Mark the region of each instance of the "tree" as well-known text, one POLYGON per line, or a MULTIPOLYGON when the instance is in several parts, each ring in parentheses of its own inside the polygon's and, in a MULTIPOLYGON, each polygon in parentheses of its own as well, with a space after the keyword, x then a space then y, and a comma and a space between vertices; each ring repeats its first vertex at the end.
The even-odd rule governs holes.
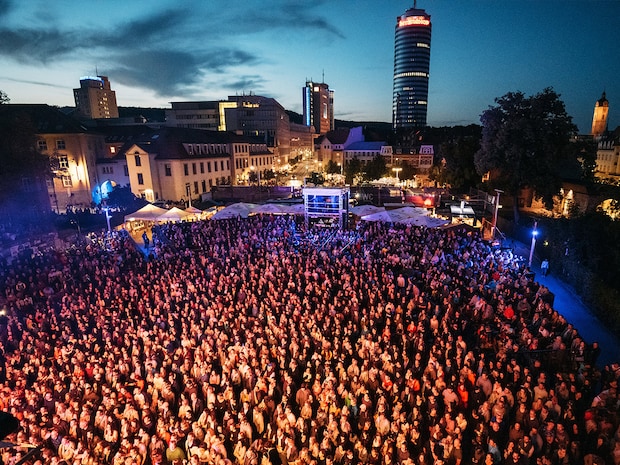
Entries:
POLYGON ((341 167, 335 161, 331 160, 329 160, 326 166, 325 170, 327 174, 340 174, 341 170, 341 167))
POLYGON ((366 179, 370 180, 374 180, 379 179, 387 174, 387 169, 386 162, 384 157, 380 155, 376 155, 371 161, 366 164, 365 169, 366 175, 366 179))
POLYGON ((438 161, 440 162, 437 179, 440 185, 449 185, 457 191, 465 192, 479 183, 481 177, 477 174, 474 162, 474 157, 476 153, 480 148, 480 143, 479 139, 468 137, 464 137, 441 144, 438 151, 438 161))
POLYGON ((481 147, 476 153, 474 160, 479 175, 490 173, 489 187, 502 189, 514 199, 514 211, 515 223, 519 220, 518 197, 521 188, 528 186, 533 189, 535 197, 542 200, 547 208, 552 209, 554 196, 559 193, 561 186, 559 171, 563 163, 574 161, 575 152, 570 149, 570 139, 577 129, 566 111, 565 106, 559 95, 550 87, 537 94, 529 97, 520 92, 510 92, 496 100, 497 105, 483 112, 481 119, 483 125, 481 147))
POLYGON ((0 100, 4 103, 0 103, 0 210, 4 213, 3 218, 11 218, 24 217, 26 212, 32 214, 34 220, 38 214, 49 212, 49 200, 45 180, 49 173, 49 167, 48 158, 35 148, 37 139, 35 125, 28 113, 13 105, 6 105, 8 99, 4 93, 0 91, 0 100))
POLYGON ((362 172, 362 165, 360 161, 356 156, 350 161, 348 162, 345 168, 345 182, 348 184, 353 184, 353 180, 356 176, 362 172))
POLYGON ((10 99, 6 93, 1 90, 0 91, 0 104, 5 104, 10 102, 10 99))

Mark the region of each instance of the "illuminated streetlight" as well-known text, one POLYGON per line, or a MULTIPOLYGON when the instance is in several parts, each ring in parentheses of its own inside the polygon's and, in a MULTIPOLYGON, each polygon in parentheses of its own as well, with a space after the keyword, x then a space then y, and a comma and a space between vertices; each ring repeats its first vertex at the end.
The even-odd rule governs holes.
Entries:
POLYGON ((402 170, 402 168, 392 168, 392 172, 393 170, 396 174, 397 181, 397 185, 401 184, 400 183, 399 178, 399 172, 403 171, 402 170))
POLYGON ((537 221, 534 222, 534 227, 532 233, 532 239, 529 257, 529 259, 528 265, 531 269, 533 257, 536 242, 536 238, 538 233, 537 228, 537 221))

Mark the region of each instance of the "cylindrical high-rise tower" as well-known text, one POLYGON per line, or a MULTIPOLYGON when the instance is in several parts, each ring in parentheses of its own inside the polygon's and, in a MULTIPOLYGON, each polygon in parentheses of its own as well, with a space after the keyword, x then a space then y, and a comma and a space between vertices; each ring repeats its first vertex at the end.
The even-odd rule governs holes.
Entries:
POLYGON ((431 33, 432 27, 430 17, 423 9, 418 9, 414 6, 398 17, 395 29, 393 95, 393 129, 422 127, 426 126, 428 89, 430 61, 431 33))

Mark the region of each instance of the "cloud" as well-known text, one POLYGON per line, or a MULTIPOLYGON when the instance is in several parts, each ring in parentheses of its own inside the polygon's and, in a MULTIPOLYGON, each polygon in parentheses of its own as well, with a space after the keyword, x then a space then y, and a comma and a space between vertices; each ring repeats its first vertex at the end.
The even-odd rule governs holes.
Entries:
POLYGON ((9 81, 27 84, 56 88, 65 90, 67 86, 65 84, 59 85, 61 84, 55 84, 45 81, 40 81, 21 79, 16 79, 11 77, 5 76, 0 76, 0 79, 4 81, 9 81))
MULTIPOLYGON (((269 58, 269 50, 261 45, 261 33, 277 31, 282 35, 286 30, 299 39, 299 29, 317 32, 317 39, 329 40, 343 37, 339 30, 321 14, 320 2, 312 4, 290 0, 277 0, 257 2, 249 0, 242 11, 223 0, 219 3, 197 2, 191 10, 182 7, 157 11, 155 3, 150 15, 116 21, 114 28, 102 25, 98 27, 63 27, 61 21, 53 21, 54 26, 34 25, 10 27, 0 21, 0 53, 4 58, 33 65, 58 65, 63 61, 96 63, 114 81, 125 85, 149 89, 159 96, 179 96, 193 92, 200 83, 226 73, 235 72, 235 82, 218 83, 220 87, 234 90, 259 89, 265 81, 261 76, 236 72, 235 68, 265 64, 269 58)), ((11 5, 8 0, 0 0, 0 19, 10 13, 11 5)), ((302 41, 307 42, 309 34, 304 34, 302 41)))
POLYGON ((190 91, 201 82, 205 74, 212 73, 217 73, 227 68, 239 65, 250 65, 257 62, 256 58, 241 50, 229 49, 211 50, 208 54, 189 53, 177 50, 148 50, 123 54, 114 58, 113 64, 106 68, 106 73, 114 76, 117 82, 130 86, 141 87, 153 90, 159 96, 168 96, 181 95, 190 91))

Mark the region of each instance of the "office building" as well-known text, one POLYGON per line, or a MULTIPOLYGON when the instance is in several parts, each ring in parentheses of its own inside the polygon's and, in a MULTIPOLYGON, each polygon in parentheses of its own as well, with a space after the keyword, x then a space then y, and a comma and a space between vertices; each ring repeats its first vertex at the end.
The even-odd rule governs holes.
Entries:
POLYGON ((74 98, 77 112, 79 117, 87 119, 97 119, 118 118, 119 116, 115 92, 111 88, 109 80, 106 76, 98 76, 94 77, 82 77, 80 80, 80 88, 74 89, 74 98))
POLYGON ((421 128, 426 126, 427 114, 431 40, 431 17, 422 9, 417 9, 414 2, 414 7, 409 9, 402 15, 397 17, 395 31, 393 94, 393 129, 421 128))
POLYGON ((328 84, 322 83, 317 83, 307 80, 306 85, 303 89, 303 123, 307 126, 314 126, 316 134, 325 134, 329 131, 334 129, 334 91, 329 88, 328 84))

